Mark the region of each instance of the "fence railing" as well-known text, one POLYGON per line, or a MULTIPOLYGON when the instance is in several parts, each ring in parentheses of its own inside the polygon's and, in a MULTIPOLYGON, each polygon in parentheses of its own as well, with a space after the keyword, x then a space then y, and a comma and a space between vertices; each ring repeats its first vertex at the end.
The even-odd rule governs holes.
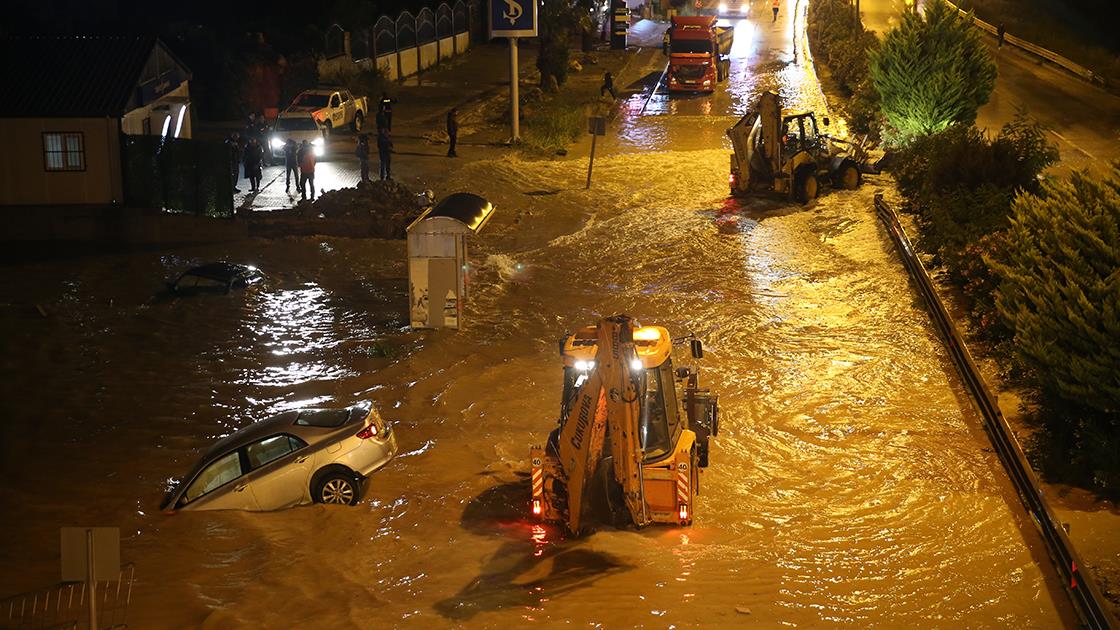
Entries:
POLYGON ((1094 629, 1116 628, 1116 622, 1108 611, 1106 603, 1090 574, 1080 571, 1085 566, 1056 515, 1045 499, 1032 469, 998 406, 998 402, 981 375, 963 338, 936 291, 930 278, 893 209, 877 194, 874 202, 877 214, 885 226, 904 264, 926 303, 932 319, 942 336, 950 355, 964 383, 981 414, 985 430, 1023 505, 1033 518, 1046 545, 1052 561, 1076 610, 1085 626, 1094 629))
MULTIPOLYGON (((0 600, 0 630, 49 629, 70 630, 89 629, 87 583, 64 583, 0 600)), ((96 582, 97 630, 127 628, 127 612, 131 599, 135 567, 131 563, 122 567, 116 580, 96 582)))
MULTIPOLYGON (((1096 74, 1091 70, 1064 57, 1052 51, 1010 34, 1005 33, 1004 42, 1015 46, 1063 68, 1089 82, 1104 85, 1104 78, 1096 74)), ((979 28, 993 35, 998 37, 998 28, 974 16, 972 21, 979 28)), ((969 14, 951 1, 947 2, 962 15, 969 14)))
POLYGON ((321 73, 346 72, 354 65, 367 69, 375 65, 390 79, 403 79, 435 65, 441 61, 466 52, 470 45, 471 33, 477 26, 477 2, 470 0, 457 0, 453 3, 443 2, 434 9, 426 7, 415 12, 404 10, 395 18, 381 16, 368 28, 362 27, 348 34, 336 25, 332 28, 338 33, 328 32, 325 40, 326 58, 320 65, 321 73))

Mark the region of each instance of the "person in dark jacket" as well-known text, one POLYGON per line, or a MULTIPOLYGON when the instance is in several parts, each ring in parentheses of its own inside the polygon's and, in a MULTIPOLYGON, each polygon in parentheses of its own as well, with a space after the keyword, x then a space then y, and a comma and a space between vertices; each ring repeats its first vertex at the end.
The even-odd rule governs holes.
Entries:
POLYGON ((251 191, 255 193, 259 191, 262 178, 262 171, 263 149, 255 137, 251 137, 243 158, 244 172, 245 177, 250 181, 251 187, 251 191))
POLYGON ((377 145, 379 154, 380 172, 380 180, 391 180, 391 156, 393 149, 393 144, 387 127, 379 132, 377 140, 377 145))
POLYGON ((231 173, 234 192, 241 192, 237 186, 243 153, 243 149, 240 137, 237 132, 233 132, 227 139, 225 143, 229 148, 231 163, 231 173))
POLYGON ((296 184, 297 192, 301 192, 301 188, 298 168, 299 160, 297 155, 299 147, 294 139, 288 138, 285 142, 283 149, 285 160, 285 164, 286 192, 290 192, 291 181, 294 179, 296 184))
POLYGON ((1001 49, 1005 39, 1006 30, 1004 24, 1000 23, 997 27, 997 48, 1001 49))
POLYGON ((369 145, 368 134, 360 134, 355 153, 359 161, 360 169, 360 181, 365 182, 369 182, 369 163, 370 149, 369 145))
POLYGON ((457 118, 457 108, 452 108, 448 113, 446 122, 449 139, 449 147, 447 157, 457 157, 456 149, 457 145, 457 138, 459 126, 457 118))
POLYGON ((379 100, 377 114, 378 131, 385 129, 391 132, 392 112, 392 106, 394 102, 389 96, 387 92, 383 92, 381 99, 379 100))
POLYGON ((606 93, 610 93, 612 99, 617 99, 613 84, 613 77, 610 72, 606 72, 603 77, 603 82, 601 86, 600 93, 601 98, 606 93))

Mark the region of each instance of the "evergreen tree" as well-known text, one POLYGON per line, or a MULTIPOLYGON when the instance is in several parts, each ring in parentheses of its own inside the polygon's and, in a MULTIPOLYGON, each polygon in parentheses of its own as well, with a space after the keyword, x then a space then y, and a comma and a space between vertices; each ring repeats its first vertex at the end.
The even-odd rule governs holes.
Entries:
POLYGON ((1046 392, 1117 421, 1120 414, 1120 160, 1098 177, 1087 171, 1073 173, 1068 180, 1044 182, 1042 196, 1025 193, 1015 199, 1003 260, 993 263, 1003 279, 996 297, 996 306, 1014 332, 1016 351, 1035 375, 1046 392))
POLYGON ((869 52, 873 84, 882 97, 882 109, 898 142, 905 144, 915 137, 939 131, 954 123, 972 124, 980 106, 987 102, 993 88, 996 76, 996 66, 969 18, 963 18, 943 0, 932 0, 925 5, 924 13, 910 12, 904 13, 901 24, 886 34, 881 47, 869 52))

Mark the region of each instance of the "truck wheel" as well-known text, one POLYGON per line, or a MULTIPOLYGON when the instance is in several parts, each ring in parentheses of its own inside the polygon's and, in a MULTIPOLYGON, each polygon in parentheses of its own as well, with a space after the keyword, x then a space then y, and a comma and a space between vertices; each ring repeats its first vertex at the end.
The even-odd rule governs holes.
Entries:
POLYGON ((796 175, 794 192, 796 198, 801 204, 806 204, 811 200, 816 198, 818 193, 819 183, 816 173, 811 169, 804 169, 796 175))
POLYGON ((360 132, 364 124, 364 117, 363 113, 359 111, 355 113, 354 119, 351 126, 354 132, 360 132))
POLYGON ((324 140, 326 140, 332 135, 333 131, 333 123, 328 120, 325 124, 323 130, 324 140))
POLYGON ((849 190, 857 189, 860 185, 861 181, 861 175, 858 168, 854 162, 846 161, 841 164, 839 169, 834 176, 834 185, 838 188, 849 190))

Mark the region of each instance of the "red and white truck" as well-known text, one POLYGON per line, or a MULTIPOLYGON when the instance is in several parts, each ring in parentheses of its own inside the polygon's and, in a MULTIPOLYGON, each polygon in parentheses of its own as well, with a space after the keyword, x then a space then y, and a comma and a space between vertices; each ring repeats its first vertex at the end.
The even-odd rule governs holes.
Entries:
POLYGON ((666 77, 669 91, 713 92, 717 82, 722 82, 727 78, 730 66, 730 54, 734 31, 731 23, 721 22, 714 16, 674 16, 668 34, 668 44, 665 51, 669 57, 669 65, 666 77))

